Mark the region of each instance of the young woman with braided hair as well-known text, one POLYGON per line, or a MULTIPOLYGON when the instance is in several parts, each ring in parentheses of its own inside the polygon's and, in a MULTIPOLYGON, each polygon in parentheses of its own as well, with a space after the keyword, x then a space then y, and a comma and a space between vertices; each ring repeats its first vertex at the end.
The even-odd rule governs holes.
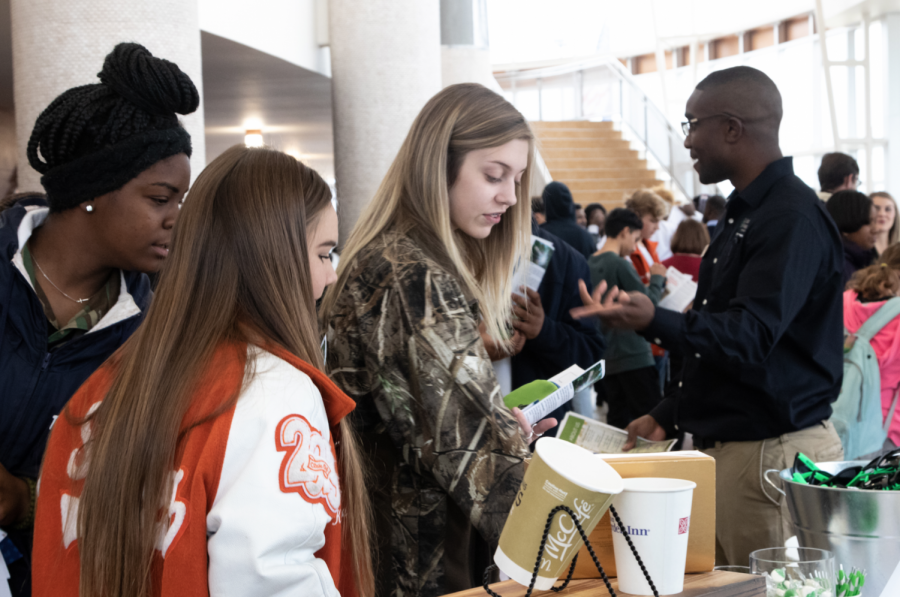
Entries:
POLYGON ((106 58, 97 83, 71 88, 54 100, 38 117, 26 150, 30 164, 41 174, 46 196, 36 194, 22 199, 0 214, 0 247, 5 257, 0 262, 0 525, 22 556, 11 564, 13 595, 27 595, 35 483, 51 425, 75 390, 137 329, 152 296, 147 274, 159 270, 168 253, 173 226, 190 180, 191 139, 176 116, 193 112, 200 104, 195 84, 175 64, 153 56, 139 44, 119 44, 106 58))

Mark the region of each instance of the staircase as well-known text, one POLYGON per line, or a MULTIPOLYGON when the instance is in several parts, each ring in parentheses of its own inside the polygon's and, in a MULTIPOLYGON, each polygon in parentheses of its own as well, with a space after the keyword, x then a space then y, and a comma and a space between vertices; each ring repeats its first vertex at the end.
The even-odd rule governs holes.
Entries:
POLYGON ((531 126, 538 138, 540 152, 553 180, 566 184, 572 192, 575 202, 585 206, 591 203, 601 203, 607 210, 622 206, 625 200, 637 189, 657 186, 663 184, 647 166, 646 160, 640 159, 637 151, 630 149, 629 142, 623 139, 619 131, 614 130, 611 122, 567 121, 532 121, 531 126))

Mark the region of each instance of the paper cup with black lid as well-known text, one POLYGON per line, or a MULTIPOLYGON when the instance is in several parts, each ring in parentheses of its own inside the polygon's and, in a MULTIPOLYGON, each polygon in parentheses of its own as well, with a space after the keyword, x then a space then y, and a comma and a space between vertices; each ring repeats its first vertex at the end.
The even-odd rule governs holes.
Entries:
MULTIPOLYGON (((530 585, 548 516, 555 506, 566 505, 574 512, 588 536, 607 510, 614 496, 623 491, 623 480, 611 466, 582 447, 556 438, 543 438, 537 441, 535 450, 501 535, 494 559, 499 569, 512 579, 525 586, 530 585)), ((563 511, 554 516, 539 565, 539 572, 534 589, 549 590, 559 577, 566 574, 571 561, 583 543, 571 516, 563 511)))

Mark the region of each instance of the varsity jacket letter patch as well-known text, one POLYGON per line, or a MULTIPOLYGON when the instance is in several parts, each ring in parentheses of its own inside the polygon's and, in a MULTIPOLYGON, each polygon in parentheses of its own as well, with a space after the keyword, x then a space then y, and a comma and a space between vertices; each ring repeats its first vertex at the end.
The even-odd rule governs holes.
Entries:
POLYGON ((276 427, 276 450, 286 452, 280 468, 279 481, 281 491, 285 493, 296 492, 307 502, 321 504, 336 524, 340 519, 340 493, 338 476, 335 464, 336 460, 333 448, 320 431, 313 427, 305 417, 297 414, 285 416, 276 427))

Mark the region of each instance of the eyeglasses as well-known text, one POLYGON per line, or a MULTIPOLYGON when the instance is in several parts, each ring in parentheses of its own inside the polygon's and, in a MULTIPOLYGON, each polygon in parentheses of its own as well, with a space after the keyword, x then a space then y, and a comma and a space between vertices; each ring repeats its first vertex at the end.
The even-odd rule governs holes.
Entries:
POLYGON ((724 113, 718 113, 710 116, 699 118, 693 118, 688 120, 681 123, 681 127, 684 135, 688 136, 699 122, 710 119, 723 116, 731 118, 738 118, 732 114, 724 113))

